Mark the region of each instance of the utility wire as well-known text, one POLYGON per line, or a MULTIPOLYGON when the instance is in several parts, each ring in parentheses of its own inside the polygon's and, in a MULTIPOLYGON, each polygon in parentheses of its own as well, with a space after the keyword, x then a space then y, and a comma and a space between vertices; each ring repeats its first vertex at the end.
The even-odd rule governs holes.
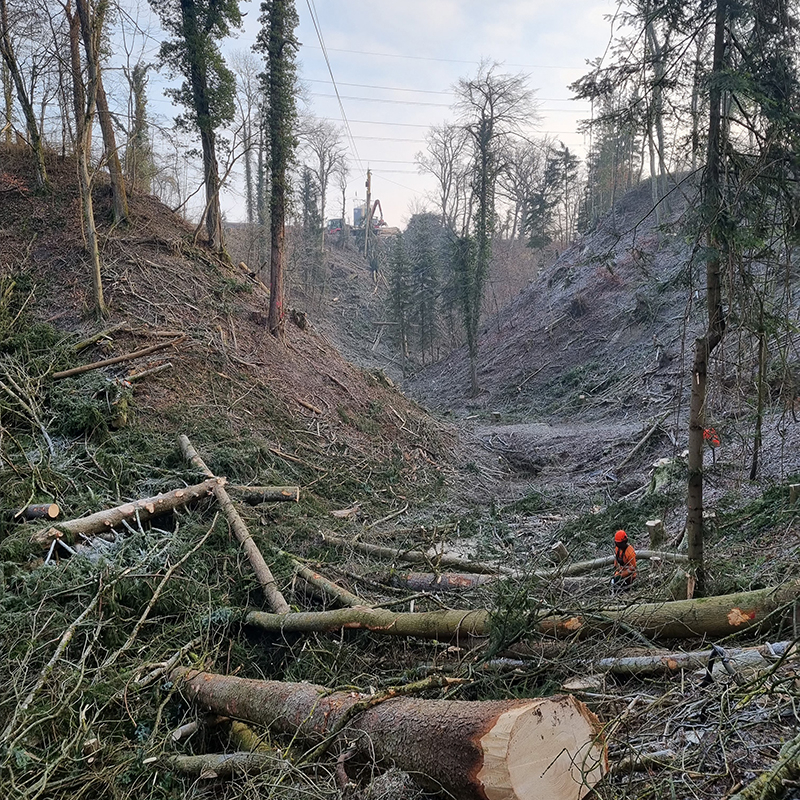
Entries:
POLYGON ((317 18, 314 0, 306 0, 309 11, 324 57, 338 102, 341 114, 350 143, 352 150, 363 172, 363 166, 347 117, 336 83, 328 55, 317 18))

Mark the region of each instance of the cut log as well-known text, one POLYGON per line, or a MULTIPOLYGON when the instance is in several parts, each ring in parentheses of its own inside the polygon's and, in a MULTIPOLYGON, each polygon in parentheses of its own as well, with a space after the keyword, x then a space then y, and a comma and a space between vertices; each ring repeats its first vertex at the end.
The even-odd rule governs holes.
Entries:
POLYGON ((60 507, 55 503, 45 503, 29 505, 23 508, 17 509, 11 512, 12 518, 18 521, 41 519, 57 519, 60 513, 60 507))
MULTIPOLYGON (((598 671, 627 676, 634 675, 673 674, 685 669, 693 670, 705 669, 712 658, 716 660, 718 653, 712 649, 700 651, 688 652, 678 652, 606 658, 599 661, 596 665, 598 671)), ((792 642, 787 641, 746 648, 727 649, 726 654, 731 668, 749 671, 759 671, 780 658, 789 655, 793 647, 792 642)))
POLYGON ((311 612, 294 612, 283 615, 252 611, 245 614, 244 623, 272 634, 324 632, 332 632, 347 629, 361 629, 394 636, 412 636, 428 640, 450 641, 467 640, 471 637, 486 637, 489 632, 489 612, 484 609, 473 610, 437 611, 417 613, 392 611, 386 609, 358 606, 327 611, 311 612))
MULTIPOLYGON (((393 697, 351 717, 341 732, 367 757, 392 764, 462 800, 561 800, 577 800, 587 794, 607 771, 607 759, 598 719, 585 705, 570 695, 526 700, 469 702, 393 697)), ((331 692, 320 686, 245 679, 179 669, 173 672, 173 680, 183 680, 187 693, 205 708, 316 743, 339 730, 340 722, 352 713, 352 707, 369 699, 354 692, 331 692)))
POLYGON ((63 371, 52 373, 52 380, 57 380, 81 374, 104 367, 122 363, 142 357, 174 345, 181 343, 185 337, 180 338, 155 345, 137 351, 111 358, 63 371))
POLYGON ((499 578, 493 575, 462 573, 434 573, 411 572, 407 573, 397 573, 380 576, 379 580, 390 585, 401 586, 415 592, 448 592, 470 590, 496 582, 499 578))
MULTIPOLYGON (((656 639, 678 639, 704 636, 719 637, 755 628, 764 629, 781 621, 780 609, 789 612, 800 595, 800 581, 794 581, 780 586, 722 596, 658 603, 633 603, 627 606, 607 608, 571 615, 541 615, 531 632, 562 638, 611 629, 618 623, 656 639)), ((300 612, 278 615, 254 611, 244 614, 245 623, 275 634, 339 631, 346 628, 370 630, 379 633, 445 641, 489 636, 491 629, 491 616, 486 609, 464 610, 447 610, 418 613, 399 612, 375 608, 355 607, 321 612, 300 612)))
POLYGON ((139 519, 141 521, 169 512, 210 495, 224 483, 224 479, 214 478, 192 486, 181 488, 149 498, 137 500, 81 518, 60 523, 52 527, 35 532, 31 537, 31 541, 44 549, 48 548, 54 539, 64 538, 68 543, 73 543, 78 535, 89 537, 107 531, 119 525, 125 520, 139 519))
MULTIPOLYGON (((230 526, 245 552, 268 603, 276 614, 288 613, 290 609, 278 587, 273 575, 243 521, 234 506, 222 482, 218 481, 214 487, 214 494, 227 519, 230 526)), ((209 477, 213 477, 213 474, 185 435, 180 435, 179 441, 184 458, 209 477)))
POLYGON ((300 497, 300 488, 297 486, 241 486, 231 485, 229 487, 231 491, 236 493, 239 499, 243 502, 250 505, 257 505, 268 502, 278 502, 283 501, 298 502, 300 497))

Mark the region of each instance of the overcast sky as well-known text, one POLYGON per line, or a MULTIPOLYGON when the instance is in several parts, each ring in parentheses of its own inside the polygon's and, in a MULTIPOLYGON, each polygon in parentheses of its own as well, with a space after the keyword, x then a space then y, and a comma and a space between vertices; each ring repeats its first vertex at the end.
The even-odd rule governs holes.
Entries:
MULTIPOLYGON (((347 207, 351 214, 353 196, 363 197, 366 168, 372 169, 373 198, 380 199, 388 225, 405 225, 411 209, 423 205, 434 187, 430 179, 419 174, 414 163, 415 154, 424 148, 424 135, 430 126, 452 118, 453 86, 460 77, 474 76, 482 58, 499 61, 504 72, 526 73, 540 107, 539 134, 552 134, 582 157, 586 154, 584 136, 577 132, 577 122, 589 115, 588 102, 571 100, 568 85, 587 71, 586 61, 604 54, 611 28, 607 16, 617 8, 612 0, 458 0, 404 0, 400 3, 311 0, 298 0, 299 75, 309 89, 310 113, 344 125, 310 10, 314 10, 353 138, 348 157, 352 165, 347 207)), ((246 17, 244 29, 225 50, 250 48, 258 30, 259 3, 242 3, 246 17)), ((242 220, 245 215, 241 194, 234 189, 224 199, 225 213, 230 220, 242 220)), ((165 101, 156 104, 161 112, 167 111, 165 101)), ((158 88, 163 82, 156 78, 151 85, 158 88)))

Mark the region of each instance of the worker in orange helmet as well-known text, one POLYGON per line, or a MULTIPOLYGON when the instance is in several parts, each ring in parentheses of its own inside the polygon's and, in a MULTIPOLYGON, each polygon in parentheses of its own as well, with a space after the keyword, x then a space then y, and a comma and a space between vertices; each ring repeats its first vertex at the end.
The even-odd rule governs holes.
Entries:
POLYGON ((630 544, 625 530, 618 530, 615 534, 615 574, 612 580, 612 586, 618 589, 625 589, 630 588, 637 575, 636 560, 636 556, 634 548, 630 544))

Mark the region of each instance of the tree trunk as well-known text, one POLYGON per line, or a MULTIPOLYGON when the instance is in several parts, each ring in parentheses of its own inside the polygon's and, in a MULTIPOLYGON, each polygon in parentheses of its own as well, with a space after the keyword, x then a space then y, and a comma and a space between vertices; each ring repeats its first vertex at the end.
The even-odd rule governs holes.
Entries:
POLYGON ((207 130, 201 127, 200 134, 203 153, 205 193, 206 198, 205 221, 209 246, 215 253, 221 253, 224 249, 219 191, 219 179, 215 145, 215 135, 213 130, 207 130))
POLYGON ((703 180, 703 211, 707 229, 707 249, 706 276, 708 323, 706 333, 696 340, 692 376, 688 449, 687 524, 688 555, 696 576, 696 592, 701 595, 704 590, 703 503, 703 465, 707 375, 709 356, 722 339, 725 328, 725 320, 721 291, 721 267, 724 247, 721 188, 721 115, 722 95, 718 78, 724 67, 725 27, 728 0, 716 0, 714 49, 709 97, 710 106, 707 162, 703 180))
MULTIPOLYGON (((567 564, 552 568, 538 570, 528 573, 500 565, 496 566, 475 562, 455 556, 428 551, 400 550, 358 541, 349 541, 323 532, 323 541, 344 548, 349 547, 377 557, 393 560, 399 559, 411 563, 422 563, 437 567, 450 567, 464 572, 493 575, 497 573, 511 577, 517 577, 526 574, 541 578, 550 578, 558 576, 573 576, 614 564, 614 556, 612 555, 586 561, 567 564)), ((678 553, 647 550, 637 551, 637 559, 658 559, 682 563, 688 561, 688 556, 678 553)))
POLYGON ((1 60, 0 66, 2 69, 2 77, 3 91, 5 110, 5 120, 4 129, 5 142, 6 146, 10 147, 13 141, 13 88, 11 74, 5 60, 1 60))
POLYGON ((394 765, 462 800, 540 800, 577 800, 590 791, 608 769, 598 718, 571 695, 525 700, 469 702, 394 697, 369 707, 369 697, 348 691, 332 693, 320 686, 252 680, 179 669, 172 673, 174 680, 184 680, 188 693, 206 708, 311 741, 320 741, 342 730, 365 757, 394 765), (358 714, 360 703, 367 707, 358 714))
POLYGON ((45 192, 51 190, 45 164, 43 142, 33 108, 32 103, 25 84, 25 77, 21 74, 12 43, 9 27, 6 0, 0 0, 0 54, 13 80, 19 102, 25 118, 29 145, 33 155, 36 177, 36 186, 39 191, 45 192))
MULTIPOLYGON (((223 482, 218 481, 212 489, 237 539, 243 547, 268 603, 275 613, 279 615, 287 613, 290 609, 278 587, 274 577, 252 537, 233 504, 224 487, 223 482)), ((181 434, 179 441, 184 458, 212 479, 213 474, 201 458, 186 436, 181 434)))
POLYGON ((75 72, 75 65, 73 61, 73 84, 77 94, 85 98, 85 103, 81 110, 76 133, 76 153, 78 164, 79 187, 84 226, 84 233, 90 264, 96 310, 99 316, 105 316, 107 312, 104 296, 101 268, 99 245, 93 210, 93 203, 91 191, 91 177, 89 165, 92 127, 96 104, 97 86, 95 64, 95 47, 94 24, 85 0, 76 0, 76 8, 85 47, 88 77, 88 84, 84 90, 81 72, 75 72))
MULTIPOLYGON (((129 214, 124 176, 119 156, 112 120, 104 87, 99 63, 95 67, 97 71, 97 110, 104 143, 105 155, 109 172, 112 198, 114 224, 121 224, 127 222, 129 214)), ((95 54, 99 62, 99 54, 95 54)))
MULTIPOLYGON (((706 668, 710 660, 720 655, 714 650, 705 650, 692 652, 659 653, 651 655, 623 656, 602 659, 595 665, 598 671, 627 676, 638 675, 670 674, 686 669, 694 670, 706 668)), ((792 642, 781 642, 773 644, 767 644, 756 647, 731 649, 727 650, 726 655, 733 667, 748 670, 762 668, 787 654, 792 646, 792 642)))
MULTIPOLYGON (((609 630, 620 622, 654 639, 679 639, 705 636, 720 637, 754 628, 761 629, 781 622, 777 611, 800 598, 800 580, 781 585, 753 591, 699 599, 652 603, 634 603, 627 606, 603 608, 596 611, 572 615, 540 615, 537 623, 532 624, 531 632, 559 637, 609 630)), ((358 607, 319 612, 299 612, 282 615, 253 611, 245 614, 244 623, 275 634, 339 631, 346 628, 369 630, 389 635, 406 636, 444 641, 485 637, 491 634, 491 614, 487 609, 434 611, 421 613, 398 612, 375 608, 358 607)))
POLYGON ((69 543, 73 543, 78 535, 91 536, 107 531, 119 525, 125 520, 139 519, 141 521, 172 511, 211 494, 220 483, 220 479, 215 478, 193 486, 177 489, 172 492, 130 502, 117 507, 97 512, 89 516, 64 522, 52 527, 34 533, 31 537, 31 541, 46 549, 55 538, 63 538, 69 543))

